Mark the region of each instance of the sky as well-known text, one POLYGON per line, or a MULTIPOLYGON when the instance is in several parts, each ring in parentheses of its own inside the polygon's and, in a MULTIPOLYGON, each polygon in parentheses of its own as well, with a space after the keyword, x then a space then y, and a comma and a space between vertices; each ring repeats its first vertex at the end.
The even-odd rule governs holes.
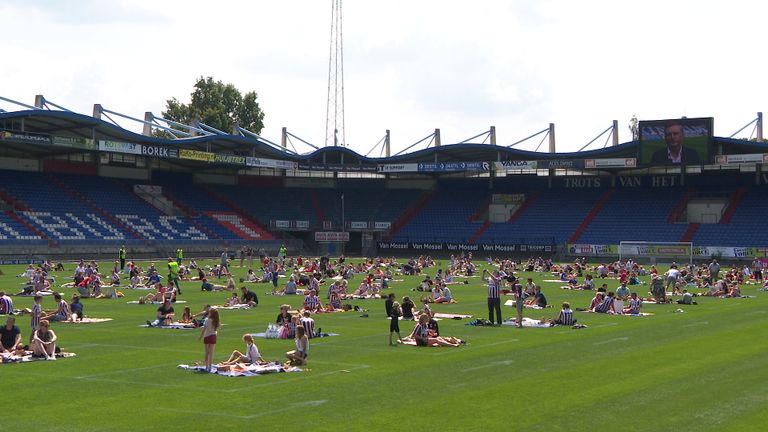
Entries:
MULTIPOLYGON (((688 117, 715 117, 715 136, 730 136, 768 107, 764 26, 768 2, 744 1, 677 1, 519 0, 515 1, 393 0, 346 0, 342 6, 344 56, 345 134, 348 147, 365 155, 390 131, 393 155, 440 128, 443 145, 457 143, 496 126, 498 145, 508 145, 555 124, 557 152, 577 151, 618 119, 620 143, 630 141, 629 120, 634 115, 643 120, 688 117)), ((282 127, 312 144, 324 146, 332 0, 231 1, 163 0, 0 0, 0 38, 3 54, 0 64, 0 96, 32 104, 37 93, 71 110, 89 115, 95 102, 111 110, 141 118, 147 110, 159 116, 172 96, 187 103, 195 81, 203 75, 235 85, 241 92, 256 91, 266 121, 261 136, 278 143, 282 127)), ((541 142, 542 135, 515 147, 533 151, 541 142)), ((121 126, 140 132, 141 124, 120 121, 121 126)), ((607 135, 587 148, 602 148, 607 135)), ((311 150, 294 139, 300 153, 311 150)), ((0 100, 0 109, 19 109, 0 100)), ((751 126, 737 136, 749 137, 751 126)), ((412 150, 425 148, 426 141, 412 150)))

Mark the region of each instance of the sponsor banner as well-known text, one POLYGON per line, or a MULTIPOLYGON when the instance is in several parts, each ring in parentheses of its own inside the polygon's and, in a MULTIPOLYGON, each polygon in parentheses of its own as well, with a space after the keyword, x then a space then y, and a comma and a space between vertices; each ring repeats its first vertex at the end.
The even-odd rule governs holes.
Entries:
POLYGON ((214 161, 220 163, 224 163, 238 165, 246 165, 246 159, 244 156, 216 154, 214 161))
POLYGON ((377 230, 387 230, 391 228, 391 222, 374 222, 374 229, 377 230))
POLYGON ((283 169, 292 170, 298 168, 298 164, 294 162, 264 158, 246 157, 245 162, 246 165, 252 167, 261 167, 266 168, 283 169))
POLYGON ((440 163, 418 163, 417 168, 418 172, 439 172, 462 171, 488 171, 491 165, 487 162, 442 162, 440 163))
POLYGON ((719 155, 715 156, 715 163, 720 165, 737 164, 745 164, 764 163, 768 162, 768 153, 761 153, 757 154, 746 154, 724 155, 719 155))
POLYGON ((418 172, 418 164, 414 163, 405 163, 403 164, 382 164, 377 166, 377 172, 383 173, 400 172, 418 172))
POLYGON ((295 224, 296 228, 301 229, 309 229, 310 224, 309 221, 295 221, 295 224))
POLYGON ((274 220, 273 223, 274 227, 277 228, 290 228, 290 221, 286 220, 274 220))
POLYGON ((352 229, 360 230, 364 230, 368 228, 368 222, 358 221, 352 221, 350 222, 349 223, 349 228, 352 229))
POLYGON ((604 159, 585 159, 584 164, 585 168, 606 168, 610 167, 623 168, 633 168, 637 166, 637 162, 636 158, 606 158, 604 159))
POLYGON ((584 160, 558 159, 554 159, 552 160, 542 160, 536 161, 537 169, 577 169, 584 168, 584 160))
POLYGON ((618 247, 615 245, 589 244, 568 244, 567 246, 570 254, 581 255, 604 256, 613 256, 618 255, 618 247))
POLYGON ((10 140, 27 143, 38 144, 50 144, 52 139, 48 136, 19 132, 2 131, 4 132, 0 132, 0 139, 6 140, 10 140))
POLYGON ((98 140, 98 147, 100 151, 112 152, 121 153, 141 155, 142 151, 141 145, 133 143, 120 142, 104 140, 98 140))
POLYGON ((550 253, 554 251, 554 245, 505 244, 492 244, 480 243, 476 244, 464 243, 446 243, 424 242, 377 242, 378 249, 381 251, 395 251, 399 250, 412 252, 449 252, 453 253, 470 252, 497 253, 512 253, 517 252, 540 253, 550 253))
POLYGON ((4 265, 35 264, 42 264, 43 262, 42 260, 26 259, 2 259, 4 260, 0 260, 0 265, 4 265))
POLYGON ((213 162, 215 159, 215 154, 213 153, 195 150, 181 149, 179 152, 179 156, 181 159, 198 160, 196 161, 213 162))
POLYGON ((74 148, 89 150, 96 150, 97 147, 93 139, 84 138, 76 137, 68 137, 52 136, 52 144, 58 146, 74 148))
POLYGON ((349 241, 349 232, 322 231, 314 233, 315 241, 320 242, 345 242, 349 241))
POLYGON ((708 246, 710 247, 703 246, 705 247, 694 247, 693 253, 694 257, 707 258, 714 256, 718 256, 726 258, 747 258, 756 256, 759 253, 757 248, 736 247, 716 247, 708 246))
POLYGON ((178 149, 171 149, 163 147, 154 146, 146 145, 141 145, 141 154, 147 156, 153 157, 176 158, 178 157, 178 149))
POLYGON ((500 161, 494 162, 495 169, 500 170, 536 170, 538 165, 536 161, 523 161, 511 160, 509 161, 500 161))
POLYGON ((522 204, 525 200, 525 194, 492 194, 492 204, 522 204))

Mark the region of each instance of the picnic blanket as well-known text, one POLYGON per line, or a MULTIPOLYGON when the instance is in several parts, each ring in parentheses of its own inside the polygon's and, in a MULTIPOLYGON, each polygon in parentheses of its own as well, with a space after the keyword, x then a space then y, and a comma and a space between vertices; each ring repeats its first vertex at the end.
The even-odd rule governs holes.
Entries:
MULTIPOLYGON (((148 302, 142 303, 145 304, 162 305, 163 303, 164 302, 156 301, 151 301, 153 302, 148 302)), ((183 300, 181 301, 172 302, 172 304, 184 304, 188 302, 183 300)), ((127 304, 142 304, 138 301, 128 301, 127 304)))
POLYGON ((247 309, 251 309, 251 306, 247 304, 236 304, 238 305, 226 306, 224 306, 216 305, 210 307, 214 309, 225 310, 230 310, 247 309))
MULTIPOLYGON (((319 333, 321 334, 315 336, 314 338, 329 337, 335 336, 339 336, 339 334, 335 333, 327 333, 323 332, 325 333, 319 333)), ((252 333, 251 335, 252 337, 263 338, 267 338, 267 336, 266 332, 263 332, 259 333, 252 333)))
MULTIPOLYGON (((47 359, 43 357, 33 357, 30 350, 26 352, 29 353, 22 356, 16 356, 8 353, 4 354, 0 354, 0 358, 2 358, 2 364, 18 363, 22 363, 36 361, 43 361, 47 359)), ((66 352, 55 353, 55 359, 75 357, 76 353, 66 352)))
MULTIPOLYGON (((541 323, 540 320, 526 317, 523 317, 522 322, 522 327, 531 328, 551 328, 550 323, 541 323)), ((513 317, 509 319, 502 322, 503 325, 514 326, 516 325, 516 321, 513 317)))
MULTIPOLYGON (((602 313, 603 315, 620 316, 628 316, 639 317, 650 316, 654 315, 654 313, 650 313, 642 312, 638 314, 628 314, 620 313, 622 314, 616 313, 609 314, 607 313, 602 313)), ((594 313, 598 313, 593 311, 585 310, 580 310, 579 312, 594 313)))
POLYGON ((457 319, 462 319, 471 318, 474 316, 472 315, 461 314, 447 313, 439 313, 439 312, 432 315, 436 318, 457 319))
POLYGON ((231 366, 230 370, 224 370, 220 371, 215 368, 210 371, 206 371, 204 366, 198 365, 191 365, 181 364, 177 366, 178 369, 187 370, 203 373, 207 373, 230 377, 249 376, 256 376, 275 373, 292 372, 302 372, 303 369, 292 366, 286 366, 277 362, 273 362, 266 365, 262 365, 252 364, 253 365, 240 364, 231 366))
POLYGON ((51 296, 53 295, 53 291, 37 291, 37 292, 29 294, 22 293, 18 294, 6 294, 10 296, 21 297, 33 297, 36 295, 47 296, 51 296))
POLYGON ((120 288, 126 289, 137 290, 154 290, 154 288, 153 287, 141 286, 131 287, 130 285, 128 286, 121 286, 120 288))
POLYGON ((195 327, 193 323, 172 322, 171 324, 167 325, 155 325, 151 326, 147 324, 140 325, 140 327, 150 328, 175 329, 189 330, 199 328, 195 327))
POLYGON ((85 317, 81 319, 83 320, 70 321, 72 320, 62 321, 56 322, 56 324, 81 324, 98 323, 110 321, 114 320, 111 318, 97 318, 85 317))
MULTIPOLYGON (((418 346, 416 343, 415 339, 404 338, 401 340, 397 342, 404 345, 413 346, 418 346)), ((431 344, 427 346, 429 347, 439 347, 440 345, 436 343, 431 344)))
MULTIPOLYGON (((545 309, 537 305, 531 305, 525 304, 524 306, 525 308, 536 309, 545 309)), ((507 300, 504 304, 504 306, 516 306, 516 302, 513 300, 507 300)))

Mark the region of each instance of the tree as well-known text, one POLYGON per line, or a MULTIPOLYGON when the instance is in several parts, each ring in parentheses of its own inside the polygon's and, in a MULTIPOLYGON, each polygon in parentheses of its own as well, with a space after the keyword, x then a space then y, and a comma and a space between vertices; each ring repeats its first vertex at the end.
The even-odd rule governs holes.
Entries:
MULTIPOLYGON (((257 93, 253 91, 241 95, 240 91, 232 84, 225 84, 221 81, 216 81, 211 77, 200 77, 194 85, 194 90, 191 94, 191 104, 183 104, 175 98, 167 100, 166 111, 162 111, 163 118, 185 124, 191 124, 196 120, 214 128, 226 132, 231 132, 234 125, 236 124, 259 135, 264 126, 263 122, 265 114, 261 109, 257 100, 257 93)), ((155 135, 160 136, 169 136, 164 131, 158 130, 155 135)))

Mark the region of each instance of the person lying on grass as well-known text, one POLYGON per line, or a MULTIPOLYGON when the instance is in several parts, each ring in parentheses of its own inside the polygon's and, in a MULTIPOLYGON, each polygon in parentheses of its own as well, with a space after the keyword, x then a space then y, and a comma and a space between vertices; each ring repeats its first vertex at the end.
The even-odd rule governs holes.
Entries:
POLYGON ((253 337, 249 334, 244 334, 243 339, 246 345, 245 352, 244 354, 237 350, 233 351, 228 360, 222 362, 217 365, 217 370, 230 370, 235 365, 242 365, 240 364, 248 365, 257 364, 261 365, 267 363, 262 357, 254 341, 253 337))

